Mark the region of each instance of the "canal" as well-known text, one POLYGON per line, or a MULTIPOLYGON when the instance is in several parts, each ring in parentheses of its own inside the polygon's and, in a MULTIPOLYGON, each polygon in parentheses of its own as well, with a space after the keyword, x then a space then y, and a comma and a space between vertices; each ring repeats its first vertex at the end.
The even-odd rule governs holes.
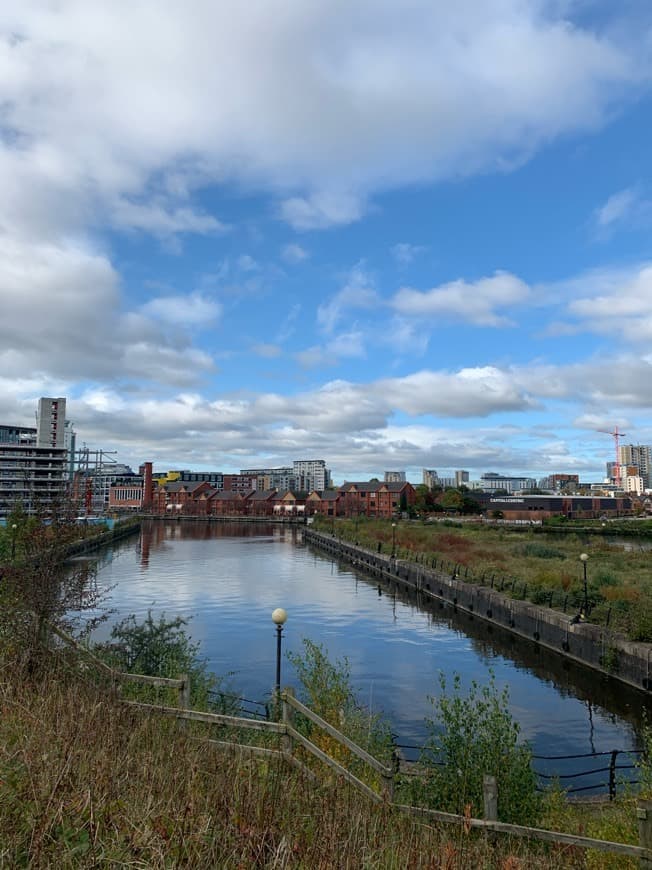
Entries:
MULTIPOLYGON (((424 722, 434 712, 429 697, 438 694, 440 671, 450 679, 457 672, 467 687, 473 679, 484 684, 494 672, 497 686, 509 688, 511 711, 537 756, 562 756, 636 748, 646 698, 640 693, 467 616, 457 614, 373 580, 303 544, 301 529, 293 526, 182 521, 145 523, 140 535, 118 543, 98 556, 98 584, 108 589, 112 622, 126 615, 166 614, 190 619, 189 632, 216 675, 227 675, 234 692, 253 700, 268 700, 275 677, 275 631, 270 612, 280 606, 288 611, 283 650, 301 653, 303 637, 325 646, 331 659, 347 658, 358 697, 365 706, 388 717, 400 744, 421 745, 428 733, 424 722)), ((591 766, 577 762, 540 761, 539 770, 583 770, 591 766)), ((282 684, 296 682, 290 663, 284 658, 282 684)))

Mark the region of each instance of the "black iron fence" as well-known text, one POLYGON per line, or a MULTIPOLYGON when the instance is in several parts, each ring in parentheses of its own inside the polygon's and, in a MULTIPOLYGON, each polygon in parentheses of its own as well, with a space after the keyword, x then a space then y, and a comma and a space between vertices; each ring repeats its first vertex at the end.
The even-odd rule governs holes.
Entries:
MULTIPOLYGON (((631 750, 616 749, 607 751, 567 755, 532 755, 533 768, 538 778, 538 789, 542 791, 557 786, 570 796, 592 793, 597 796, 604 795, 613 801, 619 792, 634 791, 639 784, 639 760, 643 754, 643 750, 631 750)), ((424 750, 420 746, 395 742, 396 747, 400 754, 402 770, 407 773, 418 772, 420 760, 424 750)), ((426 764, 444 764, 429 757, 426 764)))

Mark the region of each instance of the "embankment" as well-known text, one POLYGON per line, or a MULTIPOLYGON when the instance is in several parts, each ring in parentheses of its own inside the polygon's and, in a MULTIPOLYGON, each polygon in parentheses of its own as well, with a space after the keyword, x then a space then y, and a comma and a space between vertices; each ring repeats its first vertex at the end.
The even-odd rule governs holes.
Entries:
POLYGON ((100 549, 105 546, 123 538, 131 536, 140 530, 141 522, 139 519, 131 519, 121 523, 116 523, 113 529, 98 533, 89 532, 88 535, 66 546, 63 554, 64 558, 68 558, 80 555, 100 549))
POLYGON ((652 644, 635 643, 603 626, 575 622, 572 616, 546 607, 515 599, 491 586, 465 582, 452 572, 446 573, 427 566, 375 552, 308 528, 304 532, 304 541, 345 561, 371 575, 389 580, 435 601, 443 601, 457 610, 502 628, 512 633, 645 692, 652 690, 652 644))

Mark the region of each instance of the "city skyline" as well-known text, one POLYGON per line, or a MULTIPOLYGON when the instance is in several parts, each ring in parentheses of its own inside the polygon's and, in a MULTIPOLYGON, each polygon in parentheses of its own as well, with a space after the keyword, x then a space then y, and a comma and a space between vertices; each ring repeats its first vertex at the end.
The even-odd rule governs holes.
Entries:
POLYGON ((323 457, 336 480, 364 480, 395 468, 418 482, 423 468, 544 477, 556 473, 578 474, 581 480, 601 480, 614 453, 610 432, 619 427, 623 444, 652 444, 652 260, 649 248, 652 208, 649 145, 652 129, 652 7, 643 2, 496 0, 450 4, 373 2, 294 4, 168 3, 82 4, 69 0, 50 6, 27 1, 1 11, 0 146, 0 423, 30 426, 38 396, 64 396, 80 444, 117 451, 120 463, 203 470, 286 466, 298 457, 323 457))

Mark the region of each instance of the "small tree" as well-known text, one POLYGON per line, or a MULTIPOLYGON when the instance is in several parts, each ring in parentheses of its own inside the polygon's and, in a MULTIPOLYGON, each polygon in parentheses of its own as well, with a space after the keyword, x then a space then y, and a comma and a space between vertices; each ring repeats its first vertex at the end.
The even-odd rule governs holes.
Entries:
POLYGON ((448 692, 445 676, 440 674, 441 695, 431 699, 435 709, 435 719, 427 721, 430 735, 421 759, 427 768, 427 775, 414 786, 415 798, 437 809, 461 814, 469 807, 474 816, 481 815, 483 806, 483 775, 496 776, 498 788, 498 814, 502 821, 517 823, 532 823, 539 811, 539 800, 536 790, 536 776, 531 766, 531 750, 528 744, 519 742, 520 729, 508 710, 509 690, 498 691, 493 673, 485 687, 473 681, 467 695, 462 695, 460 675, 454 675, 452 691, 448 692))

